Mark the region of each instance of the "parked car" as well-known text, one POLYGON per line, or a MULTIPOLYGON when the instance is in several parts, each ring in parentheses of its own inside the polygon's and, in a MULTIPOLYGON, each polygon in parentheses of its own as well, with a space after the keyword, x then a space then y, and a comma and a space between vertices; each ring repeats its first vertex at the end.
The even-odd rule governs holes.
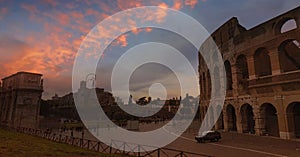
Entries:
POLYGON ((196 142, 203 143, 206 141, 216 142, 220 140, 221 138, 221 133, 217 131, 205 131, 207 132, 203 132, 201 137, 200 135, 199 137, 199 135, 195 137, 195 141, 196 140, 198 141, 196 142))

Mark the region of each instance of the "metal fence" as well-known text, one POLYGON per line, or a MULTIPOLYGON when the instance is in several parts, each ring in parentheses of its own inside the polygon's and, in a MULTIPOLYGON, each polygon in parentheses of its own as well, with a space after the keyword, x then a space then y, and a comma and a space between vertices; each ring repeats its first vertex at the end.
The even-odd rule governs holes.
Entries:
POLYGON ((60 143, 63 143, 75 146, 93 151, 111 154, 121 154, 130 156, 145 157, 211 157, 208 155, 202 154, 184 151, 168 148, 157 148, 150 146, 135 144, 122 141, 113 140, 110 144, 106 144, 101 142, 75 137, 63 135, 62 134, 52 133, 48 130, 43 130, 28 128, 21 127, 21 128, 14 129, 21 133, 29 134, 35 136, 41 137, 46 139, 60 143), (146 151, 149 147, 155 149, 152 151, 146 151), (131 150, 129 151, 124 151, 126 150, 131 150))

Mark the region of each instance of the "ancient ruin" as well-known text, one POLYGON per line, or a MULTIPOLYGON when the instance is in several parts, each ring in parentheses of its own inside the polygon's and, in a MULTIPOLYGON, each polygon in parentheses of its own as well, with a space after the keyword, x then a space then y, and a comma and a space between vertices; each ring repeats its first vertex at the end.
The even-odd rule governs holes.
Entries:
POLYGON ((40 74, 25 72, 19 72, 17 73, 2 79, 2 84, 0 88, 0 110, 1 108, 0 117, 0 122, 1 126, 13 127, 15 128, 20 127, 37 128, 39 124, 39 115, 41 98, 43 90, 43 84, 42 75, 40 74))
MULTIPOLYGON (((259 135, 277 136, 284 139, 300 138, 300 43, 300 6, 290 11, 263 23, 248 30, 239 24, 238 19, 234 17, 228 21, 215 31, 211 36, 218 46, 223 58, 226 72, 227 84, 226 100, 220 116, 214 128, 228 131, 236 131, 239 133, 249 133, 259 135)), ((218 108, 213 110, 207 111, 211 93, 211 89, 210 74, 203 58, 199 55, 200 92, 201 90, 200 105, 201 118, 203 121, 205 113, 209 112, 214 113, 218 108)), ((211 122, 215 117, 213 115, 209 119, 211 122)), ((216 72, 220 67, 215 67, 216 72)))

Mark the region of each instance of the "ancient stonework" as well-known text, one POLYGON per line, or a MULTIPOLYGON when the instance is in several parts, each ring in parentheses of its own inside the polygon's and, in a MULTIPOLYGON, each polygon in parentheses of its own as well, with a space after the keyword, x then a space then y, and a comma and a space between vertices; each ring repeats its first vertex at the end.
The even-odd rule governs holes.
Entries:
POLYGON ((1 108, 0 117, 0 122, 1 126, 16 127, 20 127, 37 128, 39 124, 39 117, 40 103, 43 90, 43 86, 42 75, 40 74, 24 72, 19 72, 17 73, 2 79, 2 84, 0 90, 0 110, 1 108))
MULTIPOLYGON (((240 25, 237 18, 232 18, 215 31, 212 35, 212 37, 218 46, 223 57, 227 80, 226 89, 227 87, 226 100, 222 112, 214 128, 229 131, 236 131, 240 133, 250 133, 260 135, 277 136, 284 139, 300 138, 300 39, 300 6, 288 12, 278 16, 255 27, 248 30, 240 25)), ((201 119, 204 120, 204 115, 208 112, 215 113, 217 108, 207 112, 211 93, 210 73, 203 59, 199 54, 199 69, 200 89, 201 93, 200 100, 200 109, 201 119)), ((211 116, 208 120, 212 121, 215 117, 211 116)), ((204 44, 200 51, 206 48, 204 44)), ((215 70, 220 68, 215 66, 215 70)))

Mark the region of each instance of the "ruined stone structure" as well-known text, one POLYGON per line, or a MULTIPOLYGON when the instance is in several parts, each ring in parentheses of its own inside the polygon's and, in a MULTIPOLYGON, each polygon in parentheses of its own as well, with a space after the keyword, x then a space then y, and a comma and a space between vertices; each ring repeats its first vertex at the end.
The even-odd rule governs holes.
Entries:
MULTIPOLYGON (((211 87, 210 74, 203 58, 199 55, 199 75, 201 96, 200 97, 200 112, 202 121, 207 112, 214 113, 218 109, 222 110, 220 117, 209 116, 208 120, 212 121, 215 117, 219 119, 213 128, 228 131, 236 131, 239 133, 250 133, 258 135, 262 135, 277 136, 284 139, 300 138, 300 40, 300 6, 290 11, 274 18, 248 30, 241 26, 236 18, 232 18, 215 31, 211 36, 216 43, 223 57, 227 81, 226 86, 227 90, 225 103, 222 109, 221 105, 217 108, 207 111, 211 94, 211 87)), ((215 74, 220 67, 215 67, 215 74)), ((205 44, 200 49, 200 51, 205 48, 205 44)))
POLYGON ((40 103, 43 90, 43 86, 42 75, 40 74, 24 72, 19 72, 17 73, 2 79, 2 85, 0 88, 0 110, 1 108, 0 117, 0 123, 2 126, 15 127, 23 127, 36 128, 38 127, 39 117, 40 103))
POLYGON ((70 93, 60 97, 57 95, 53 96, 52 99, 43 101, 42 106, 47 104, 49 108, 45 112, 43 116, 48 117, 52 117, 59 118, 57 119, 63 118, 71 120, 80 120, 80 118, 77 112, 76 106, 75 105, 74 98, 77 98, 79 94, 86 94, 85 96, 87 100, 95 101, 96 102, 98 101, 101 105, 103 107, 116 105, 115 99, 114 98, 112 94, 106 91, 105 92, 103 88, 94 88, 90 89, 86 87, 86 82, 82 80, 80 88, 77 93, 70 93), (93 98, 91 94, 95 89, 97 96, 97 100, 93 100, 93 98))

